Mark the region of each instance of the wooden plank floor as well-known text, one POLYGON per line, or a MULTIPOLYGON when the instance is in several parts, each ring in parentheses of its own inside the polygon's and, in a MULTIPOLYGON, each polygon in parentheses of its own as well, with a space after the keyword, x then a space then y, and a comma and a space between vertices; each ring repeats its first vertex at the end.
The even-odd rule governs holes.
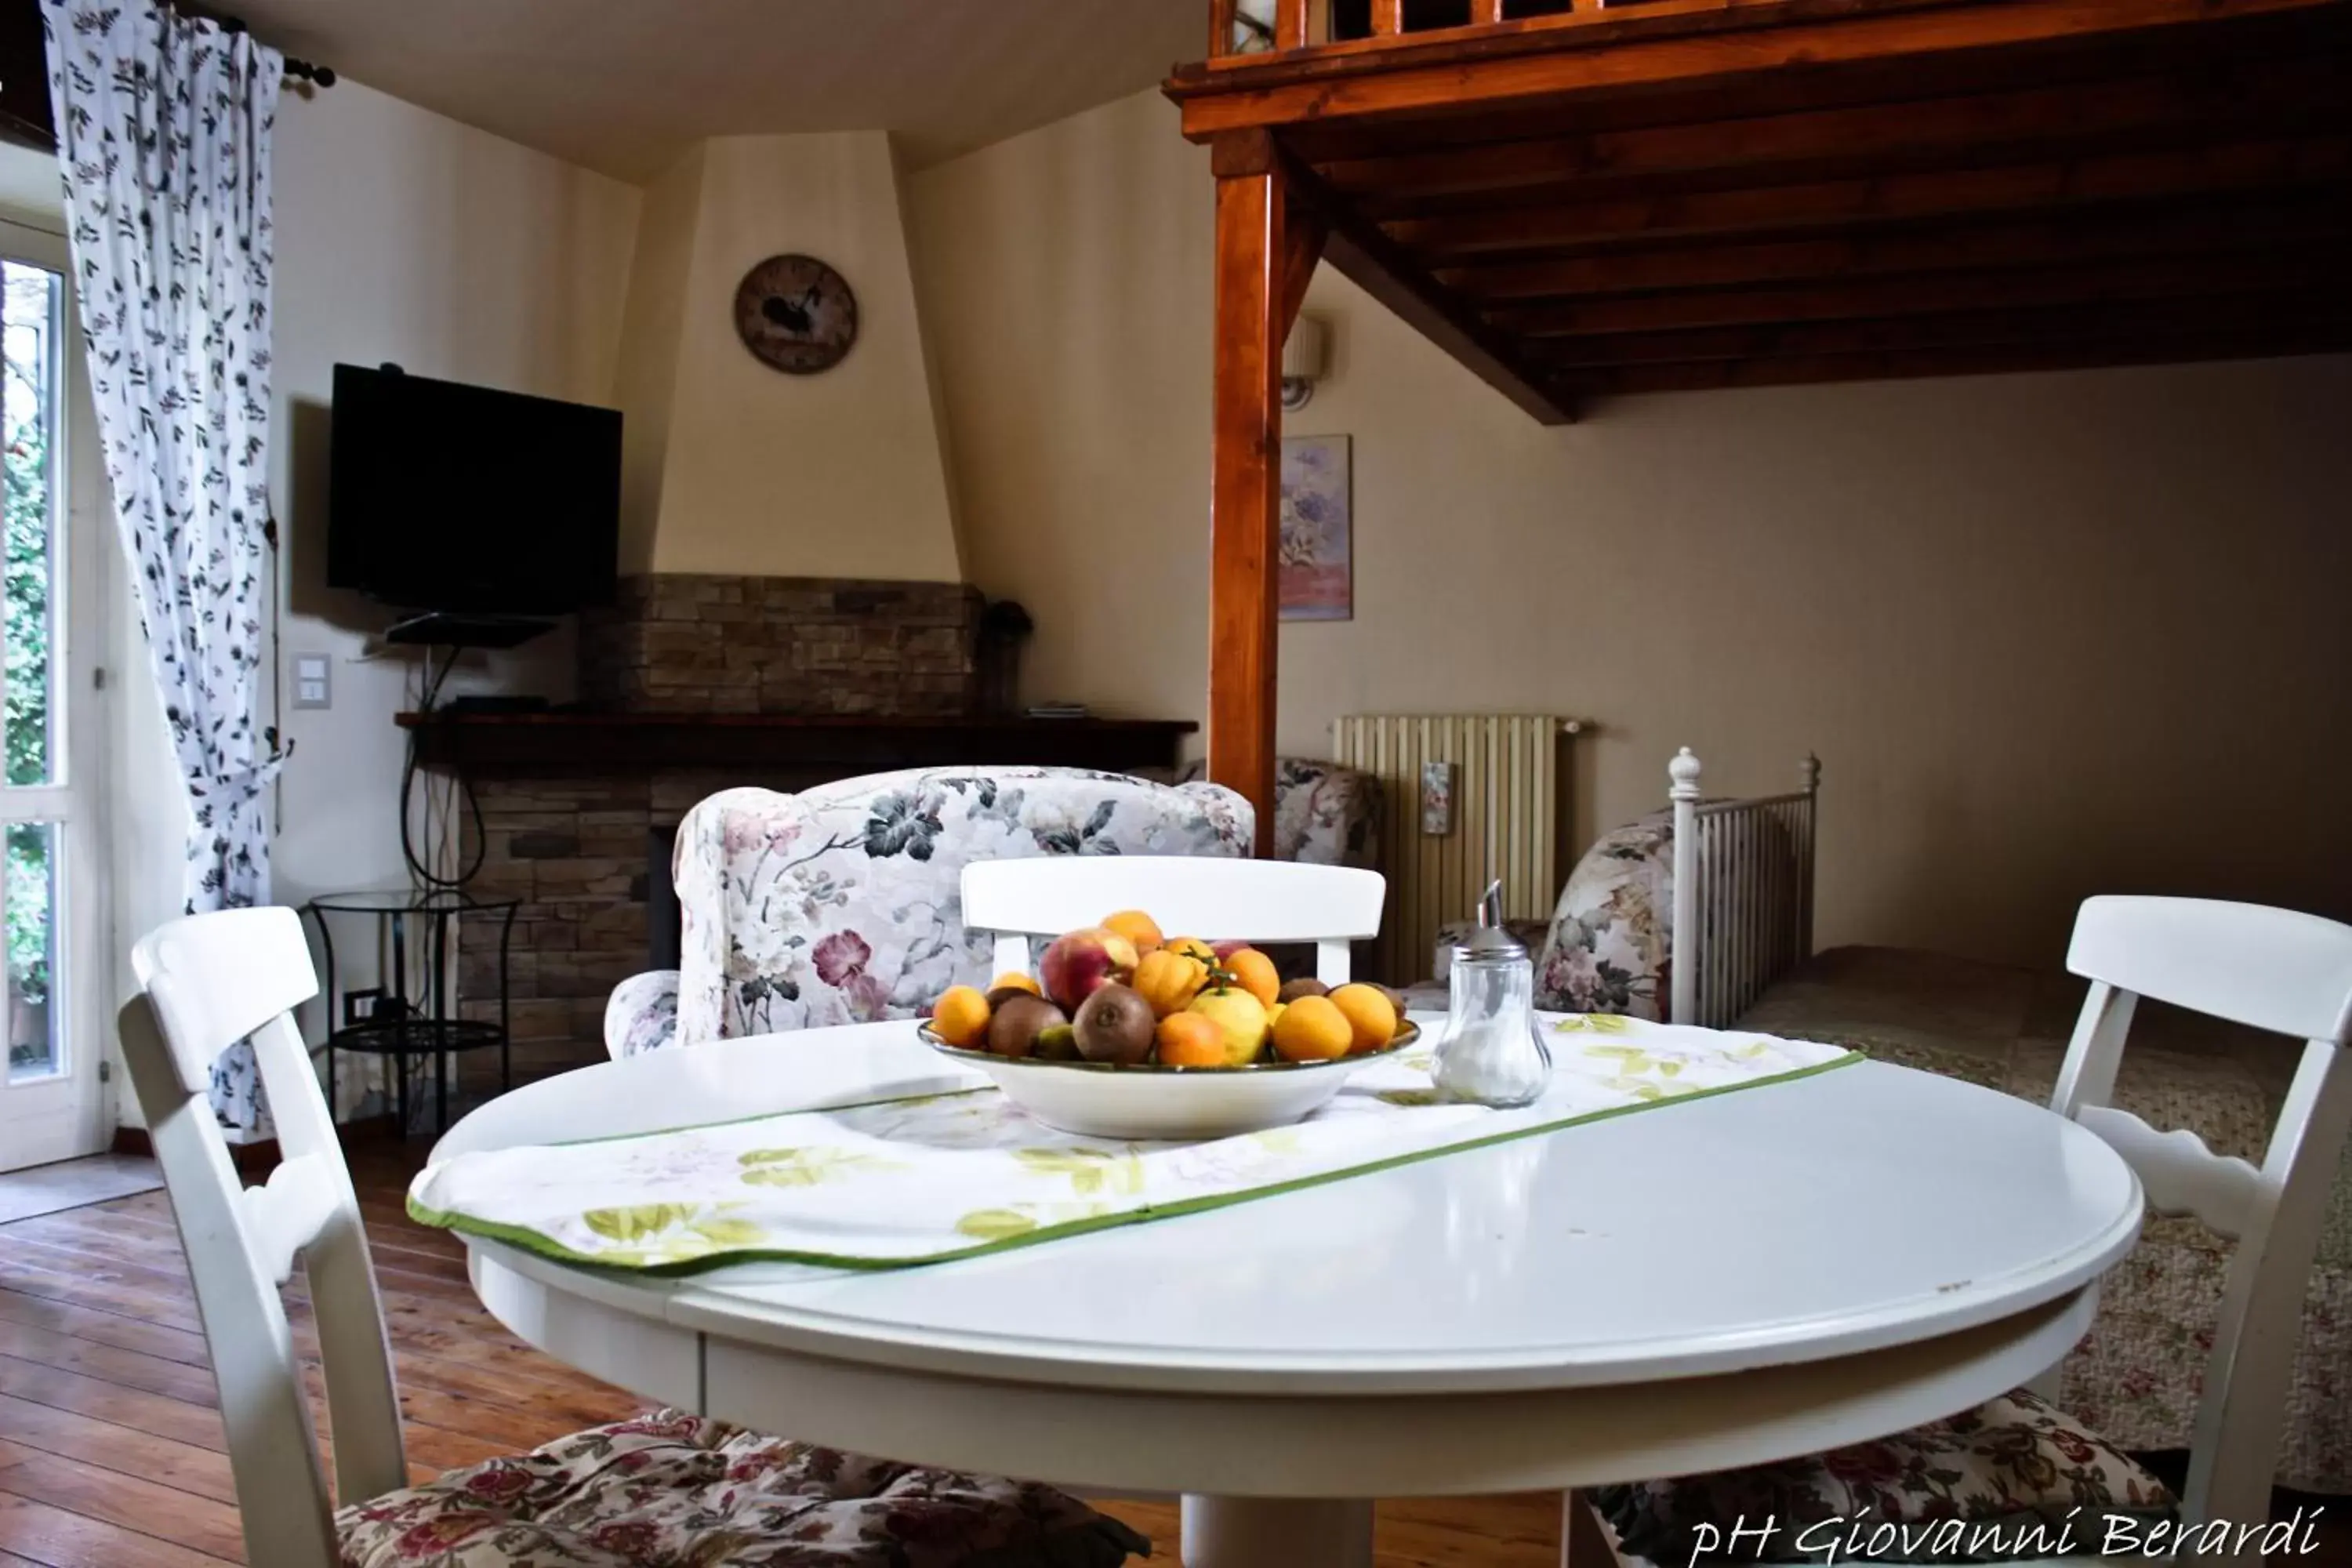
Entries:
MULTIPOLYGON (((243 1561, 242 1538, 206 1348, 167 1198, 158 1192, 0 1226, 0 1568, 187 1568, 243 1561)), ((466 1280, 462 1249, 449 1235, 408 1221, 402 1197, 426 1143, 358 1145, 351 1157, 380 1279, 397 1367, 412 1474, 416 1479, 634 1413, 643 1402, 536 1353, 480 1310, 466 1280)), ((1549 1568, 1557 1563, 1557 1502, 1542 1497, 1384 1505, 1380 1523, 1380 1568, 1549 1568)), ((299 1275, 284 1291, 298 1348, 307 1360, 317 1420, 325 1427, 315 1331, 299 1275)), ((1156 1561, 1177 1562, 1173 1506, 1117 1504, 1112 1510, 1154 1538, 1156 1561)))
MULTIPOLYGON (((0 1568, 188 1568, 243 1561, 241 1532, 206 1349, 168 1203, 161 1192, 0 1225, 0 1568)), ((536 1353, 480 1310, 466 1280, 462 1249, 450 1236, 409 1222, 402 1198, 425 1144, 381 1142, 356 1147, 351 1158, 382 1286, 398 1372, 412 1475, 417 1479, 633 1413, 641 1402, 536 1353)), ((1558 1563, 1556 1496, 1384 1502, 1378 1524, 1379 1568, 1550 1568, 1558 1563)), ((284 1292, 322 1431, 324 1420, 314 1328, 299 1276, 284 1292)), ((1119 1503, 1106 1508, 1154 1538, 1156 1562, 1177 1562, 1173 1506, 1119 1503)), ((2351 1510, 2331 1507, 2322 1550, 2301 1561, 2311 1568, 2352 1568, 2351 1510)))

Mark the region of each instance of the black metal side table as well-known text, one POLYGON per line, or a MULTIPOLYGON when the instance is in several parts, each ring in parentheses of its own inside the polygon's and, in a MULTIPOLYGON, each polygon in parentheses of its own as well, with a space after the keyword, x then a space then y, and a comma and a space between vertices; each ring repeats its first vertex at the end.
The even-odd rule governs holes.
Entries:
POLYGON ((393 889, 321 895, 302 907, 320 931, 331 1025, 326 1042, 328 1104, 336 1105, 336 1052, 350 1051, 388 1058, 395 1085, 399 1136, 407 1137, 411 1125, 409 1063, 428 1056, 435 1061, 436 1128, 446 1130, 448 1119, 448 1055, 494 1047, 499 1051, 501 1092, 511 1089, 509 963, 511 934, 520 900, 476 898, 457 889, 393 889), (452 923, 468 914, 499 921, 498 1023, 457 1018, 449 965, 452 923), (377 949, 389 958, 389 982, 372 1016, 345 1021, 344 994, 338 988, 331 915, 373 917, 377 949), (412 970, 419 978, 412 996, 412 970))

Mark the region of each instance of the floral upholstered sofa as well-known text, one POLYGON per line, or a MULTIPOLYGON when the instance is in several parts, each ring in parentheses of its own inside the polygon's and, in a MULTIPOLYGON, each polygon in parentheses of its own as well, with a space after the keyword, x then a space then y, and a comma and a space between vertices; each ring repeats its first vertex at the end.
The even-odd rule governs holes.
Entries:
POLYGON ((960 873, 971 859, 1054 854, 1246 855, 1255 821, 1245 799, 1213 784, 1161 784, 1118 774, 1067 768, 919 769, 850 779, 792 795, 751 788, 725 791, 700 803, 680 823, 673 858, 682 931, 680 969, 636 975, 615 989, 605 1014, 606 1047, 617 1058, 677 1044, 832 1025, 918 1016, 950 984, 987 983, 992 944, 965 931, 961 919, 960 873))
MULTIPOLYGON (((1817 953, 1768 988, 1733 1026, 1849 1046, 1877 1058, 1962 1079, 2047 1104, 2086 985, 2063 971, 2006 966, 1918 950, 1851 945, 1817 953)), ((2061 1407, 2125 1450, 2184 1449, 2233 1245, 2190 1216, 2149 1215, 2136 1251, 2105 1279, 2095 1330, 2065 1363, 2061 1407)), ((1670 997, 1673 817, 1661 811, 1603 835, 1571 872, 1548 927, 1522 933, 1535 957, 1538 1007, 1661 1018, 1670 997)), ((2116 1085, 2116 1104, 2158 1127, 2189 1129, 2216 1152, 2260 1162, 2298 1056, 2293 1043, 2144 1000, 2137 1010, 2116 1085)), ((2352 1494, 2352 1153, 2336 1181, 2308 1289, 2277 1475, 2279 1483, 2323 1493, 2352 1494)))

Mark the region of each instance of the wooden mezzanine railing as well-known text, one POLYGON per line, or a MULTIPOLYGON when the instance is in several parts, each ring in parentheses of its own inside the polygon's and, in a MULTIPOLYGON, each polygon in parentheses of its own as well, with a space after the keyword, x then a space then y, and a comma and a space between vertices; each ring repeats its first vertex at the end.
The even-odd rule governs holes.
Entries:
POLYGON ((1399 47, 1452 43, 1546 32, 1637 15, 1727 9, 1738 0, 1210 0, 1209 65, 1264 64, 1271 59, 1307 59, 1373 53, 1399 47))

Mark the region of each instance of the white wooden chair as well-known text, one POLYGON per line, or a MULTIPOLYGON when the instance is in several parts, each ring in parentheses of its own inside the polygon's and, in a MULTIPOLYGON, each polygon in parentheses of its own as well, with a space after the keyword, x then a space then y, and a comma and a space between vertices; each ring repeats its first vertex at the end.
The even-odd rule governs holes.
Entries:
MULTIPOLYGON (((2336 1171, 2352 1121, 2352 926, 2305 914, 2245 904, 2155 897, 2095 897, 2081 908, 2068 956, 2068 969, 2092 982, 2057 1081, 2051 1108, 2099 1135, 2134 1167, 2156 1212, 2191 1215, 2237 1243, 2197 1410, 2186 1487, 2179 1502, 2183 1555, 2224 1559, 2252 1551, 2239 1540, 2220 1541, 2217 1523, 2259 1524, 2268 1517, 2273 1474, 2306 1286, 2336 1171), (2135 1005, 2142 995, 2301 1041, 2300 1058, 2261 1165, 2217 1154, 2189 1131, 2159 1131, 2110 1103, 2135 1005)), ((1677 1492, 1689 1500, 1681 1517, 1696 1521, 1697 1498, 1736 1495, 1739 1476, 1700 1477, 1639 1489, 1601 1489, 1620 1505, 1635 1492, 1654 1516, 1677 1492)), ((1597 1538, 1576 1494, 1570 1494, 1563 1550, 1580 1567, 1597 1538)), ((2096 1532, 2075 1542, 2086 1556, 2100 1545, 2096 1532)))
POLYGON ((935 1472, 804 1447, 677 1411, 656 1413, 409 1487, 392 1361, 360 1210, 331 1120, 291 1011, 318 990, 297 916, 290 909, 249 909, 189 917, 161 927, 134 946, 132 968, 142 989, 120 1012, 123 1052, 173 1202, 211 1352, 250 1564, 257 1568, 614 1562, 628 1553, 583 1544, 586 1532, 616 1523, 652 1532, 661 1562, 709 1533, 733 1537, 730 1563, 813 1563, 874 1568, 903 1558, 877 1530, 879 1491, 963 1512, 974 1548, 1031 1547, 1054 1563, 1116 1564, 1140 1543, 1131 1531, 1049 1488, 935 1472), (283 1160, 263 1187, 243 1188, 204 1093, 215 1058, 249 1036, 276 1120, 283 1160), (322 1351, 341 1520, 332 1508, 279 1288, 301 1255, 322 1351), (811 1542, 812 1498, 822 1498, 826 1531, 811 1542))
POLYGON ((996 931, 996 970, 1027 972, 1030 939, 1092 925, 1112 912, 1133 908, 1149 913, 1167 934, 1265 943, 1315 943, 1318 978, 1334 988, 1350 979, 1350 942, 1377 936, 1386 885, 1377 871, 1328 865, 1205 857, 1057 856, 971 862, 961 872, 963 919, 966 929, 996 931))

